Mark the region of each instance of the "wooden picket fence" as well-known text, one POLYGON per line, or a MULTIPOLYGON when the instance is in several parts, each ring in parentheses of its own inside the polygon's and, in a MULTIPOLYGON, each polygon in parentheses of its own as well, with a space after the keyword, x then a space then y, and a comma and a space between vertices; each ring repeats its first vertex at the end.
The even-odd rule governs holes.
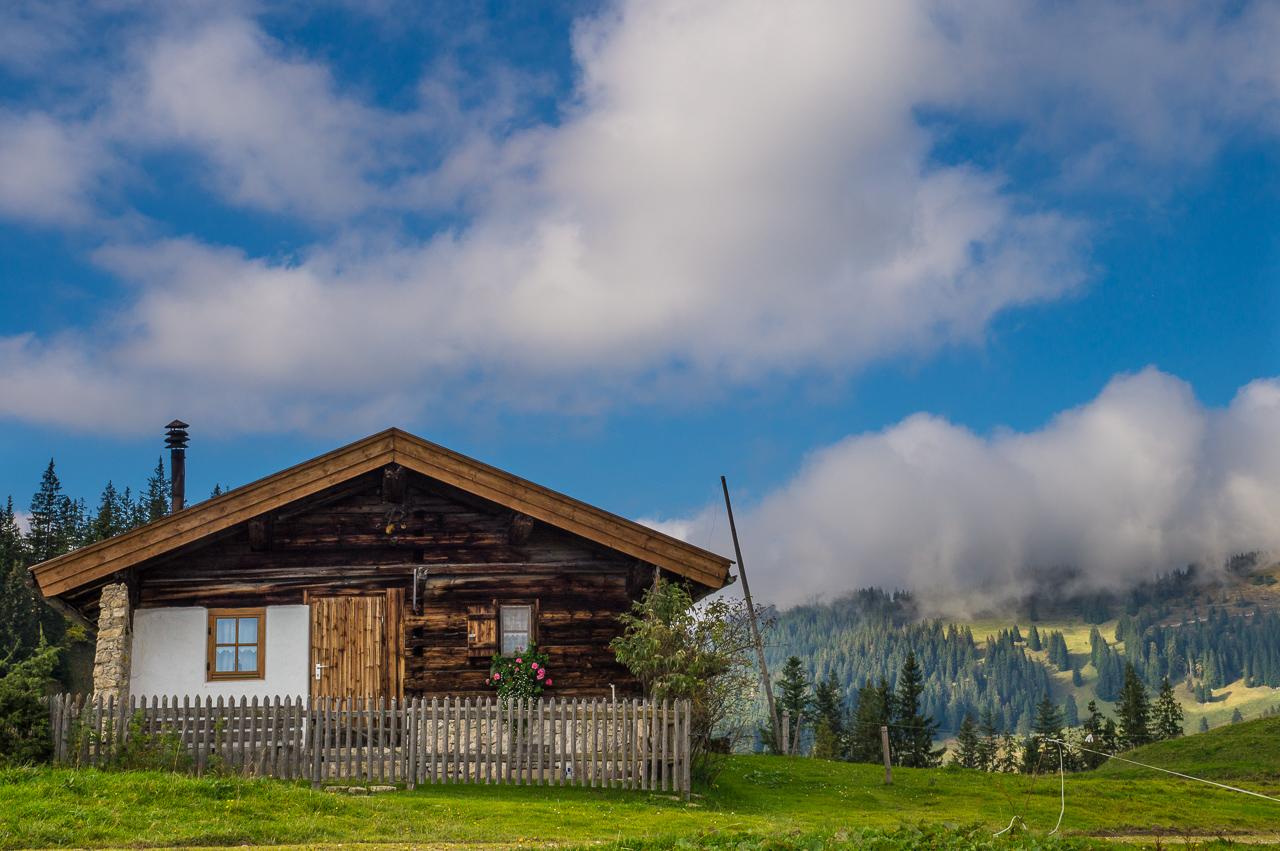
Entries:
POLYGON ((310 779, 315 789, 327 781, 404 783, 409 789, 420 783, 461 783, 604 786, 689 793, 690 786, 690 702, 631 699, 547 699, 501 702, 492 699, 418 698, 402 702, 356 698, 308 700, 290 698, 267 700, 159 697, 119 701, 59 695, 48 699, 57 762, 102 765, 120 757, 137 737, 164 745, 187 768, 200 774, 215 766, 253 776, 310 779))

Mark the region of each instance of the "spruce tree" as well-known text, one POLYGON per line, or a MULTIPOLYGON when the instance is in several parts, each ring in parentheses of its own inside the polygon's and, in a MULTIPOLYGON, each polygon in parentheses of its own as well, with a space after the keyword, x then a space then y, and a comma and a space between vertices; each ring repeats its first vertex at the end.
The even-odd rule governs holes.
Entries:
POLYGON ((811 721, 811 700, 807 693, 809 686, 802 661, 799 656, 792 655, 787 660, 774 687, 777 696, 776 703, 780 724, 782 712, 786 711, 791 714, 787 732, 788 750, 797 743, 797 731, 802 728, 805 720, 811 721))
POLYGON ((921 768, 937 767, 941 762, 946 747, 935 749, 933 744, 939 725, 932 715, 921 714, 920 697, 924 689, 922 671, 915 657, 914 650, 909 650, 898 680, 896 726, 900 743, 900 764, 906 767, 921 768))
POLYGON ((153 522, 167 515, 171 506, 170 483, 166 476, 162 457, 160 457, 153 475, 148 478, 146 491, 139 500, 139 507, 143 516, 137 525, 153 522))
POLYGON ((1040 651, 1043 647, 1038 629, 1033 623, 1028 633, 1027 648, 1032 651, 1040 651))
POLYGON ((1199 719, 1198 726, 1198 732, 1206 732, 1210 729, 1207 720, 1206 716, 1201 715, 1199 719))
POLYGON ((957 749, 953 760, 965 768, 981 768, 984 761, 983 756, 983 741, 979 734, 979 729, 971 713, 966 713, 958 731, 957 740, 957 749))
POLYGON ((1065 699, 1063 713, 1063 722, 1065 726, 1073 728, 1080 726, 1078 707, 1074 695, 1069 693, 1065 699))
POLYGON ((1156 740, 1166 740, 1183 736, 1184 711, 1177 701, 1167 676, 1162 681, 1160 692, 1154 707, 1155 736, 1156 740))
MULTIPOLYGON (((834 753, 825 758, 836 759, 843 759, 847 734, 844 728, 847 708, 843 690, 834 669, 830 669, 826 679, 815 686, 813 709, 817 721, 825 726, 826 732, 830 737, 834 753)), ((818 731, 815 726, 815 750, 818 731)))
POLYGON ((66 503, 71 502, 63 492, 56 473, 53 458, 44 473, 39 487, 31 502, 29 521, 29 532, 26 537, 27 547, 31 563, 36 564, 66 553, 70 547, 69 535, 64 523, 69 513, 66 503))
POLYGON ((1148 695, 1132 664, 1126 663, 1124 670, 1124 680, 1116 704, 1120 741, 1123 749, 1129 750, 1151 742, 1150 719, 1151 712, 1148 695))
POLYGON ((887 682, 882 677, 879 689, 868 679, 858 693, 857 704, 855 708, 850 748, 851 761, 863 763, 878 763, 882 761, 881 727, 889 723, 892 711, 887 699, 890 695, 887 682))
POLYGON ((1235 724, 1243 721, 1243 717, 1238 706, 1232 710, 1233 712, 1229 723, 1235 724))
POLYGON ((980 738, 977 767, 985 771, 992 771, 998 755, 1000 724, 996 715, 991 709, 987 709, 982 712, 978 724, 977 732, 980 738))

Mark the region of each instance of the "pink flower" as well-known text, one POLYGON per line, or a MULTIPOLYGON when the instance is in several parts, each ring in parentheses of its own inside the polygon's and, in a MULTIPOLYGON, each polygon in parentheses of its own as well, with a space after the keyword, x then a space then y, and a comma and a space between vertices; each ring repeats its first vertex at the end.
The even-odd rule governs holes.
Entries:
POLYGON ((548 686, 552 685, 552 680, 549 678, 547 678, 546 681, 546 685, 548 685, 548 686))
POLYGON ((538 670, 539 666, 538 663, 534 662, 530 664, 533 670, 538 670))
POLYGON ((494 681, 500 680, 501 678, 501 674, 495 673, 493 677, 494 681))
POLYGON ((515 660, 517 664, 523 663, 521 658, 518 658, 515 660))
POLYGON ((537 675, 537 679, 539 679, 540 680, 544 678, 545 674, 545 670, 540 670, 537 675))

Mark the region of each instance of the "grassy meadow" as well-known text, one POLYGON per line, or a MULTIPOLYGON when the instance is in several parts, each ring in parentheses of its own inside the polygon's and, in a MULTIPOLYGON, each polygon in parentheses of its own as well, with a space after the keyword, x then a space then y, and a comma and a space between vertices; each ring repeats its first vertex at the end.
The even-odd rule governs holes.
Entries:
MULTIPOLYGON (((1053 829, 1061 808, 1059 778, 1055 775, 1034 778, 946 768, 931 770, 895 769, 893 786, 883 785, 883 768, 814 760, 764 756, 733 757, 717 785, 688 801, 669 795, 612 789, 541 787, 436 786, 369 796, 314 792, 305 784, 235 778, 192 778, 156 773, 107 773, 83 769, 19 768, 0 771, 0 848, 143 847, 376 843, 401 847, 441 843, 507 845, 683 844, 723 835, 757 837, 834 837, 865 829, 899 830, 902 826, 945 825, 985 838, 1019 816, 1033 835, 1042 837, 1053 829)), ((1173 834, 1280 838, 1280 804, 1177 779, 1122 772, 1067 775, 1062 831, 1076 836, 1173 834)), ((1280 787, 1271 774, 1256 774, 1259 790, 1272 794, 1280 787)))

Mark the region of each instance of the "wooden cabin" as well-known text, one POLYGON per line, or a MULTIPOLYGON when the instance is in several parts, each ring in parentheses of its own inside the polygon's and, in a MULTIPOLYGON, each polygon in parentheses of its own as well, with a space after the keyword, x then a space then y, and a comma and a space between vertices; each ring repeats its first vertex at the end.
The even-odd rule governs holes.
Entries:
POLYGON ((112 538, 33 567, 33 579, 50 603, 96 630, 95 690, 112 694, 376 696, 397 697, 493 694, 485 684, 493 654, 535 644, 548 654, 553 695, 637 695, 639 686, 607 646, 622 631, 617 620, 658 576, 686 583, 697 599, 729 582, 729 560, 400 431, 391 429, 112 538))

